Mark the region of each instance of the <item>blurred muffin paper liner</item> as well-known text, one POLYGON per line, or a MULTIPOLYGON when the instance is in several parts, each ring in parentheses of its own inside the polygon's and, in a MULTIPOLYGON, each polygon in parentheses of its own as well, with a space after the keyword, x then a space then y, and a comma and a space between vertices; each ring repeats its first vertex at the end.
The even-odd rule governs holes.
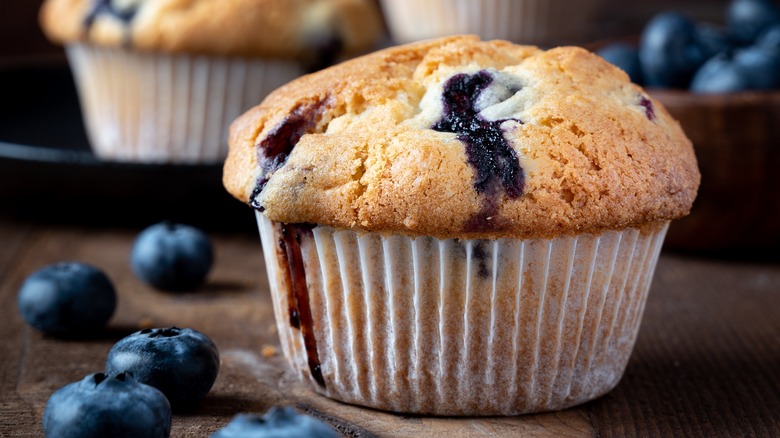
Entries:
POLYGON ((65 47, 77 83, 91 145, 96 155, 103 160, 144 163, 191 164, 213 164, 223 162, 227 153, 227 136, 230 122, 268 95, 273 90, 315 68, 322 68, 370 49, 382 34, 380 8, 371 0, 240 0, 228 2, 212 1, 139 1, 47 0, 40 6, 39 25, 50 40, 65 47))
POLYGON ((590 21, 600 10, 604 0, 587 0, 574 2, 567 0, 382 0, 382 6, 391 36, 398 43, 407 43, 419 40, 459 34, 475 34, 486 40, 493 39, 502 39, 526 44, 553 45, 568 41, 580 40, 589 32, 590 21), (571 13, 571 8, 576 8, 577 13, 571 13))
POLYGON ((87 131, 96 155, 102 159, 124 161, 191 163, 220 163, 227 153, 227 130, 230 122, 277 87, 304 72, 299 63, 283 60, 256 60, 234 57, 198 56, 183 54, 134 53, 124 49, 74 44, 67 47, 68 58, 74 70, 77 86, 82 99, 87 131))

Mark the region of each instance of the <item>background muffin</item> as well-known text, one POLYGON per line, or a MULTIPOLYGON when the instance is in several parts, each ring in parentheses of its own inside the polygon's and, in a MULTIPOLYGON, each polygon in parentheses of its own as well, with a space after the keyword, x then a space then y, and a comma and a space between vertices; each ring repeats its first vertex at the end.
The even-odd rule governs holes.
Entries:
POLYGON ((406 43, 426 39, 461 34, 475 34, 484 39, 505 39, 518 43, 550 46, 583 41, 592 37, 592 31, 597 17, 606 2, 602 0, 573 1, 569 0, 382 0, 381 4, 391 36, 398 43, 406 43))
POLYGON ((296 373, 320 392, 343 401, 396 411, 446 415, 504 415, 559 409, 595 398, 611 389, 620 379, 634 342, 655 263, 669 221, 688 214, 700 181, 692 146, 670 115, 621 71, 583 49, 568 47, 546 51, 501 41, 482 42, 473 37, 455 37, 388 49, 299 79, 277 90, 233 124, 223 182, 232 194, 256 208, 282 345, 296 373))
POLYGON ((49 0, 43 4, 40 15, 41 25, 49 38, 65 45, 77 82, 89 136, 96 154, 103 159, 150 162, 220 163, 226 155, 227 128, 231 120, 280 85, 302 74, 372 47, 381 35, 381 16, 370 0, 176 0, 147 1, 139 0, 49 0))

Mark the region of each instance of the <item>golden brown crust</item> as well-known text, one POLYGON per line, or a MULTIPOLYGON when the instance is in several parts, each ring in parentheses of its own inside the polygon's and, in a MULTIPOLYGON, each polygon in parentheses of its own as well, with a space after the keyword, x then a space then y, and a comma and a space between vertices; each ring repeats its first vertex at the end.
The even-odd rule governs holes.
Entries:
POLYGON ((229 152, 224 174, 225 187, 238 199, 248 202, 260 175, 256 146, 282 125, 289 114, 314 102, 324 102, 313 133, 302 136, 283 166, 269 176, 268 183, 256 199, 270 219, 282 222, 306 222, 383 232, 468 238, 544 237, 612 229, 681 217, 689 212, 701 179, 691 143, 665 109, 628 80, 624 73, 585 49, 566 47, 546 51, 501 41, 480 42, 476 37, 453 37, 387 49, 301 78, 281 88, 232 124, 229 152), (442 116, 441 85, 458 72, 472 74, 483 69, 521 83, 521 91, 502 104, 484 111, 523 121, 502 123, 503 135, 517 155, 526 178, 522 196, 515 198, 503 192, 489 194, 475 189, 475 169, 469 163, 464 144, 453 134, 430 129, 442 116))
POLYGON ((344 54, 358 53, 372 48, 382 33, 381 14, 372 0, 127 0, 123 2, 114 0, 113 4, 128 4, 127 10, 137 8, 131 19, 126 22, 107 12, 99 13, 90 25, 85 25, 95 0, 46 0, 40 12, 41 26, 51 40, 60 43, 83 41, 105 46, 128 46, 141 50, 239 56, 287 58, 310 57, 319 49, 338 40, 344 54))

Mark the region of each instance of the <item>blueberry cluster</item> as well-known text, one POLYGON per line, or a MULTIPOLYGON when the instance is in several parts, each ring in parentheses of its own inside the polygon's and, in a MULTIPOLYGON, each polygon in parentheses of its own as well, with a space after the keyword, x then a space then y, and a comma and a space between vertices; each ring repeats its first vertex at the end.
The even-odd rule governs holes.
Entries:
POLYGON ((114 313, 117 301, 114 286, 108 277, 96 267, 76 262, 61 262, 40 269, 27 277, 20 289, 17 302, 22 317, 33 327, 47 333, 60 336, 84 334, 91 331, 101 329, 114 313))
POLYGON ((212 244, 206 234, 200 230, 191 226, 168 222, 163 222, 151 226, 142 231, 136 240, 131 253, 131 265, 134 272, 141 280, 158 289, 168 291, 187 291, 195 289, 204 282, 212 266, 214 257, 212 244))
MULTIPOLYGON (((33 327, 48 334, 60 336, 83 335, 103 328, 115 311, 117 301, 115 289, 109 277, 97 267, 74 261, 66 261, 44 267, 28 276, 20 288, 17 303, 21 316, 33 327)), ((191 226, 164 222, 145 229, 136 240, 131 255, 131 265, 137 276, 150 285, 161 290, 180 291, 193 290, 203 283, 213 263, 213 251, 211 242, 203 232, 191 226)))
MULTIPOLYGON (((43 420, 46 437, 166 437, 170 435, 172 409, 189 407, 203 399, 210 390, 217 377, 220 362, 217 347, 206 335, 188 328, 169 327, 141 330, 117 342, 109 352, 104 373, 91 374, 80 381, 66 385, 54 393, 47 403, 43 420)), ((50 335, 61 336, 85 335, 102 329, 116 310, 117 296, 111 280, 98 268, 78 262, 61 262, 41 269, 29 275, 19 290, 18 307, 21 315, 31 326, 50 335)), ((213 262, 213 251, 210 241, 202 231, 185 225, 162 223, 145 229, 136 240, 131 256, 131 264, 138 277, 152 286, 163 290, 192 290, 203 282, 213 262)))
POLYGON ((596 51, 608 61, 623 69, 635 83, 651 87, 687 89, 693 92, 706 94, 735 92, 751 90, 767 90, 780 89, 780 7, 771 0, 732 0, 726 12, 726 25, 720 27, 712 24, 695 22, 684 15, 671 11, 658 14, 649 21, 642 32, 638 47, 623 43, 616 43, 596 51))
POLYGON ((214 384, 219 368, 219 355, 215 344, 206 336, 194 330, 173 327, 160 329, 144 329, 117 342, 109 352, 104 373, 96 373, 61 388, 49 398, 44 413, 43 424, 46 437, 168 437, 170 433, 173 409, 190 406, 204 398, 214 384))
POLYGON ((172 328, 144 329, 117 342, 109 352, 104 373, 96 373, 61 388, 48 399, 44 415, 44 430, 47 437, 169 437, 172 419, 172 409, 191 406, 205 397, 215 381, 219 367, 219 355, 215 344, 206 336, 196 330, 172 328))

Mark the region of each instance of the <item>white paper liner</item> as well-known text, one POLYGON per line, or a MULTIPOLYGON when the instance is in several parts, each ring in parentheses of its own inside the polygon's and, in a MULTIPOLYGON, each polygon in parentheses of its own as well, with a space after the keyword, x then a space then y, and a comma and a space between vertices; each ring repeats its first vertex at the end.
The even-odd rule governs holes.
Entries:
POLYGON ((230 123, 246 110, 258 104, 269 92, 304 73, 299 64, 289 61, 136 52, 127 49, 98 47, 82 44, 66 46, 67 53, 79 93, 87 131, 93 150, 98 157, 105 160, 156 163, 221 163, 227 155, 227 136, 230 123))
POLYGON ((503 39, 524 44, 552 44, 563 41, 581 38, 587 34, 589 21, 598 10, 603 1, 599 0, 585 0, 574 3, 566 0, 382 0, 382 5, 391 35, 396 43, 406 43, 419 40, 458 34, 477 34, 484 40, 503 39))
POLYGON ((301 331, 289 324, 290 286, 285 280, 289 268, 284 257, 279 257, 280 228, 258 212, 257 217, 274 304, 275 314, 284 354, 299 378, 321 393, 338 400, 390 411, 439 415, 509 415, 561 409, 591 400, 611 390, 622 376, 636 338, 647 294, 669 222, 634 229, 551 239, 441 240, 430 237, 385 236, 378 233, 356 232, 317 226, 311 234, 299 236, 304 263, 318 356, 325 386, 318 385, 312 375, 301 331))

